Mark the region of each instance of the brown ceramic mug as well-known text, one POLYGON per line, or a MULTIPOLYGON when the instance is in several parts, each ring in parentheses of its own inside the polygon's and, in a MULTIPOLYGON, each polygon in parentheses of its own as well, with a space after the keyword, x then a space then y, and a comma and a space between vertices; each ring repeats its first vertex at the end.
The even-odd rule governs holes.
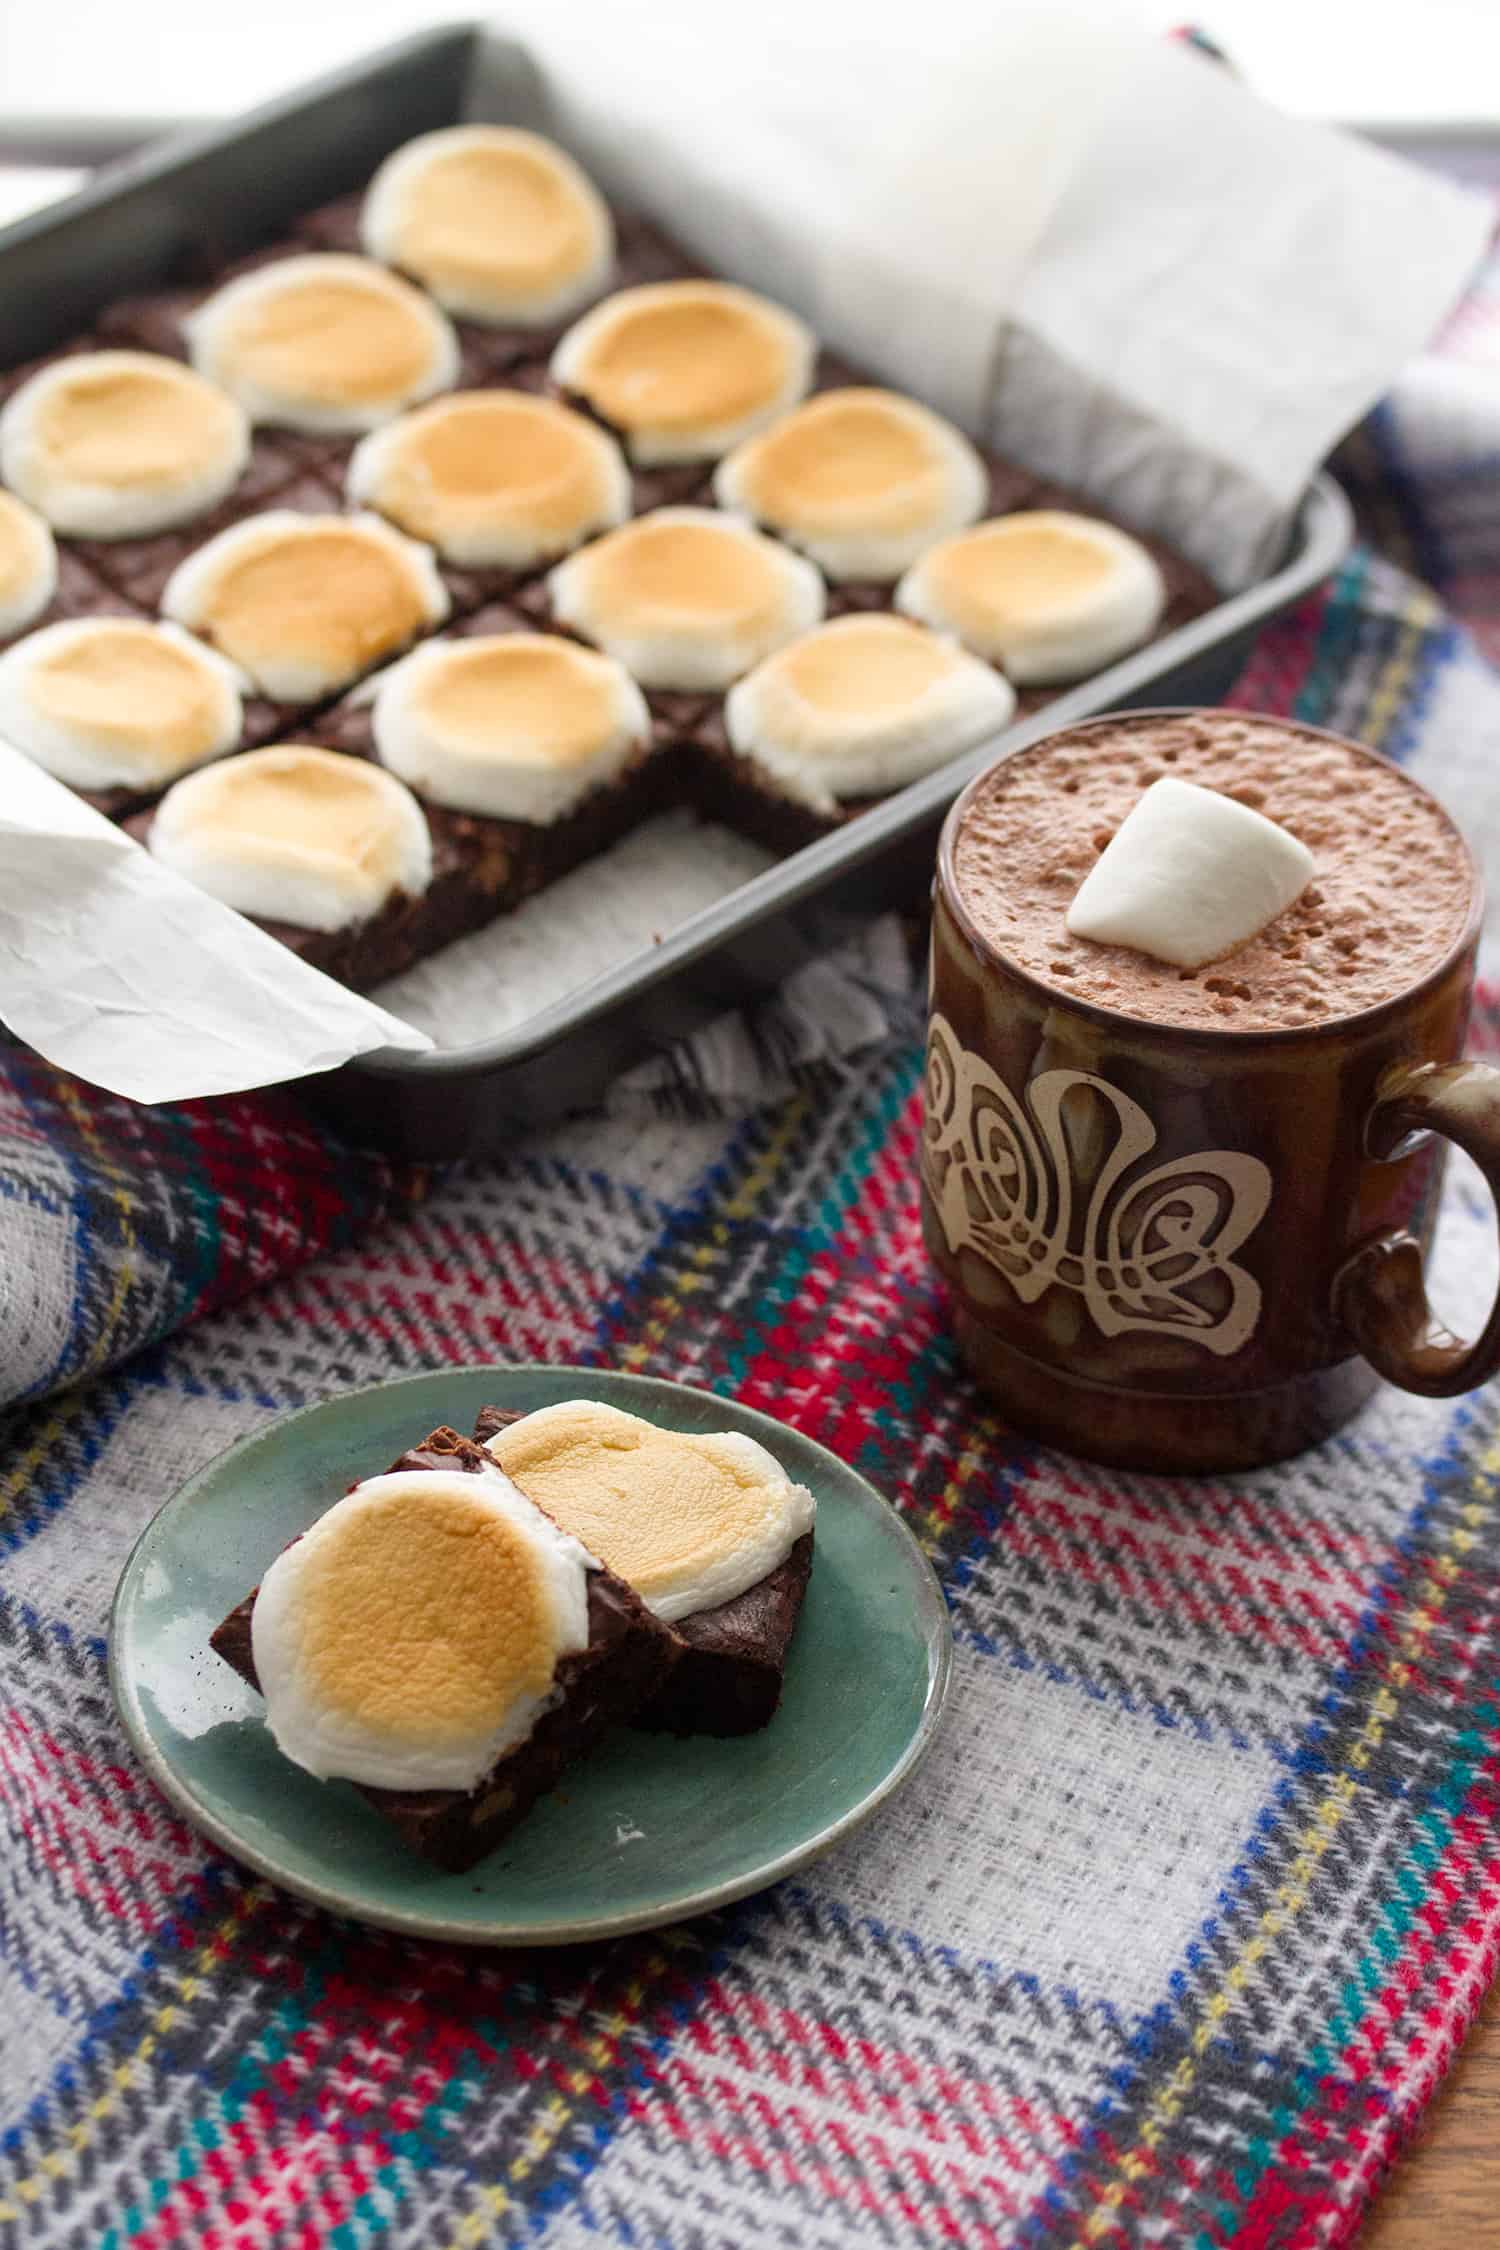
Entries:
POLYGON ((1014 1426, 1090 1459, 1182 1473, 1249 1467, 1285 1457, 1331 1433, 1385 1380, 1427 1395, 1449 1396, 1482 1383, 1500 1367, 1500 1305, 1473 1342, 1449 1335, 1428 1306, 1422 1273, 1449 1139, 1468 1150, 1500 1196, 1500 1072, 1462 1059, 1481 913, 1481 883, 1466 845, 1436 803, 1379 755, 1313 729, 1242 714, 1158 712, 1087 721, 1002 760, 965 790, 944 827, 935 889, 922 1188, 924 1237, 951 1293, 956 1336, 972 1373, 1014 1426), (1105 833, 1081 844, 1051 783, 1104 801, 1098 758, 1128 751, 1132 801, 1158 769, 1225 788, 1277 818, 1277 792, 1229 785, 1255 759, 1262 784, 1277 744, 1295 761, 1316 859, 1321 829, 1349 838, 1367 800, 1394 807, 1383 848, 1405 871, 1360 882, 1358 855, 1345 851, 1348 931, 1317 889, 1222 974, 1126 969, 1115 981, 1065 937, 1038 969, 1036 928, 1005 890, 1058 897, 1057 919, 1105 833), (1408 983, 1369 935, 1381 895, 1442 876, 1451 927, 1408 983), (1348 1013, 1318 1003, 1320 961, 1338 978, 1393 976, 1400 989, 1348 1013), (1258 1024, 1254 960, 1304 988, 1298 1021, 1258 1024), (1152 1021, 1151 977, 1162 1009, 1223 1009, 1225 1021, 1152 1021), (1081 979, 1125 988, 1120 1002, 1066 989, 1081 979), (1407 814, 1426 852, 1399 849, 1407 814), (1028 792, 1044 834, 1027 833, 1028 792), (1159 743, 1172 766, 1149 765, 1159 743))

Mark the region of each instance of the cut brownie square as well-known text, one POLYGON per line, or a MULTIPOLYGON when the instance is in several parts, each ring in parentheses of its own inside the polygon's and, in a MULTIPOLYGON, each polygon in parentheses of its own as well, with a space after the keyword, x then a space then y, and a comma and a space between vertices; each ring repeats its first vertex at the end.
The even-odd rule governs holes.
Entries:
MULTIPOLYGON (((782 1564, 732 1600, 677 1620, 672 1629, 684 1645, 680 1661, 659 1689, 642 1706, 632 1723, 649 1731, 730 1736, 759 1730, 773 1718, 782 1693, 788 1651, 802 1608, 813 1560, 814 1533, 810 1530, 797 1539, 782 1564)), ((476 1417, 474 1436, 481 1444, 525 1418, 516 1412, 486 1406, 476 1417)))
MULTIPOLYGON (((394 1790, 356 1783, 360 1793, 414 1850, 447 1872, 462 1872, 477 1863, 517 1827, 539 1798, 614 1725, 628 1721, 668 1677, 680 1654, 673 1632, 653 1618, 629 1587, 602 1566, 588 1573, 588 1646, 556 1661, 555 1700, 536 1720, 528 1737, 501 1757, 473 1789, 394 1790)), ((442 1426, 391 1464, 392 1471, 482 1472, 495 1464, 479 1445, 442 1426)), ((211 1646, 252 1688, 259 1689, 253 1654, 252 1622, 257 1590, 248 1595, 211 1634, 211 1646)))
POLYGON ((810 1531, 798 1539, 783 1564, 729 1603, 679 1619, 673 1629, 685 1645, 685 1652, 662 1686, 643 1705, 631 1723, 648 1731, 729 1736, 760 1730, 774 1717, 782 1693, 788 1650, 802 1610, 813 1558, 814 1536, 810 1531))
MULTIPOLYGON (((416 792, 432 838, 433 872, 428 889, 417 897, 400 894, 366 922, 329 933, 269 919, 258 924, 309 963, 360 991, 383 983, 460 937, 470 935, 619 840, 652 813, 681 798, 675 763, 654 754, 653 744, 611 781, 594 789, 571 813, 548 825, 462 812, 435 803, 416 792)), ((371 682, 322 710, 283 713, 287 738, 362 759, 375 757, 371 682)), ((511 607, 493 604, 454 624, 442 638, 532 630, 531 621, 511 607)), ((128 832, 145 843, 154 813, 144 809, 125 821, 128 832)))
MULTIPOLYGON (((367 990, 399 974, 447 944, 483 926, 517 900, 520 879, 503 824, 426 808, 432 847, 432 878, 420 897, 399 892, 369 919, 335 931, 319 931, 285 921, 250 917, 304 961, 357 991, 367 990)), ((154 810, 131 814, 122 824, 137 841, 148 843, 154 810)), ((295 740, 318 742, 321 738, 310 723, 297 730, 295 740)))
POLYGON ((222 531, 254 515, 275 509, 320 514, 338 512, 338 501, 321 480, 298 468, 279 446, 266 443, 258 433, 244 477, 220 503, 188 521, 155 534, 114 540, 73 541, 69 544, 89 569, 142 610, 156 612, 171 574, 186 557, 222 531))
POLYGON ((111 588, 78 553, 71 542, 57 541, 58 574, 56 587, 49 605, 22 630, 8 637, 0 635, 0 652, 45 626, 93 617, 142 617, 142 609, 111 588))
POLYGON ((108 348, 107 339, 95 333, 83 333, 70 338, 39 355, 0 371, 0 405, 4 405, 26 382, 49 366, 71 357, 108 348))

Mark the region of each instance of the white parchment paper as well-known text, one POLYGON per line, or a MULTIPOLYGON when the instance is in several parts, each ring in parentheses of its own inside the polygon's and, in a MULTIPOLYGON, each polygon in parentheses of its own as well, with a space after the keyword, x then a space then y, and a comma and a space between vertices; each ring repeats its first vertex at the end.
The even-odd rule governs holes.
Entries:
POLYGON ((308 1075, 378 1048, 428 1049, 430 1037, 303 964, 277 941, 154 861, 139 845, 13 748, 0 742, 0 1011, 9 1027, 44 1055, 107 1089, 147 1103, 236 1091, 308 1075))
MULTIPOLYGON (((548 123, 573 144, 609 190, 655 213, 707 261, 794 304, 833 345, 950 413, 976 434, 1183 547, 1229 590, 1256 574, 1321 456, 1433 330, 1485 243, 1488 205, 1334 133, 1278 116, 1212 64, 1126 26, 1107 0, 1012 0, 976 38, 970 11, 957 38, 940 5, 914 11, 904 47, 857 35, 840 45, 817 10, 768 13, 728 74, 722 37, 706 38, 700 0, 654 0, 651 10, 619 10, 618 47, 568 45, 568 10, 537 36, 538 75, 498 37, 474 85, 474 113, 548 123)), ((620 960, 641 921, 680 920, 740 880, 719 838, 666 887, 657 835, 563 898, 467 942, 386 992, 412 1021, 348 993, 167 871, 61 787, 0 743, 0 1018, 55 1063, 147 1103, 293 1079, 387 1045, 419 1050, 493 1034, 620 960), (568 916, 570 896, 608 901, 606 910, 568 916)))

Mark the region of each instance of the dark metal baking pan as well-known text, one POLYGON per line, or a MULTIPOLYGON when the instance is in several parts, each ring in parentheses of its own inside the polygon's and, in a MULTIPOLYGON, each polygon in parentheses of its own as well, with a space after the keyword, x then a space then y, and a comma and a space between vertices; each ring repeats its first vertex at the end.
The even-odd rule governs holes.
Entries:
MULTIPOLYGON (((1064 694, 1039 712, 783 862, 501 1037, 427 1055, 379 1054, 307 1083, 308 1093, 359 1137, 405 1152, 436 1157, 481 1153, 598 1095, 614 1075, 728 1007, 759 997, 876 912, 926 897, 943 815, 964 784, 1001 749, 1013 749, 1071 720, 1134 704, 1216 702, 1232 683, 1259 628, 1326 578, 1349 543, 1350 511, 1336 485, 1319 475, 1302 500, 1280 565, 1257 585, 1064 694)), ((271 235, 299 212, 359 185, 388 151, 416 133, 469 114, 470 90, 482 78, 485 114, 519 122, 546 122, 543 82, 523 49, 471 24, 410 38, 231 123, 196 129, 114 165, 80 193, 0 232, 0 365, 40 352, 88 321, 106 301, 165 279, 195 257, 230 255, 271 235)))

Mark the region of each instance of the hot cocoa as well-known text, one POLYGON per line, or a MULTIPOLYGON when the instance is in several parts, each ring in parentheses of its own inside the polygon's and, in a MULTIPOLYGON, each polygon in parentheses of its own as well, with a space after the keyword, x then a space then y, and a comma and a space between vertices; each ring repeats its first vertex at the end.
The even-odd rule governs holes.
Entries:
POLYGON ((979 934, 1010 963, 1066 996, 1165 1026, 1262 1033, 1316 1025, 1364 1011, 1409 990, 1442 962, 1466 927, 1475 881, 1466 847, 1442 810, 1377 753, 1270 718, 1225 711, 1130 715, 1058 735, 998 764, 968 799, 955 837, 952 862, 958 897, 979 934), (1302 840, 1315 857, 1315 876, 1292 905, 1226 958, 1188 971, 1122 946, 1071 936, 1064 918, 1091 865, 1144 792, 1165 774, 1235 797, 1302 840))

